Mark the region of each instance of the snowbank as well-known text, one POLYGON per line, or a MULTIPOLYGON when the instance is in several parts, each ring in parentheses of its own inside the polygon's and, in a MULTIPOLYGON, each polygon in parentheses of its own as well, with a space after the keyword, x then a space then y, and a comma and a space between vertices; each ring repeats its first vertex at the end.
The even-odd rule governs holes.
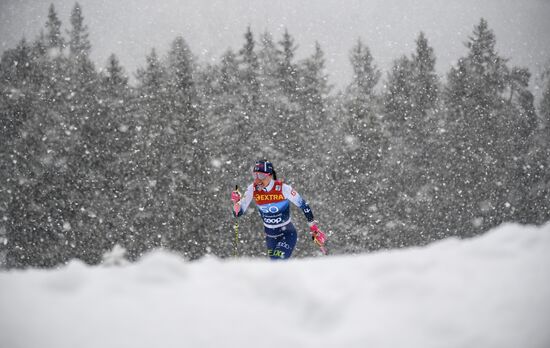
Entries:
POLYGON ((477 238, 466 240, 449 239, 425 247, 357 256, 331 257, 275 262, 242 259, 225 261, 208 257, 192 264, 164 251, 152 253, 136 264, 117 267, 90 267, 75 261, 63 269, 50 271, 32 270, 0 273, 0 348, 170 347, 504 347, 550 347, 550 224, 543 227, 506 225, 477 238))

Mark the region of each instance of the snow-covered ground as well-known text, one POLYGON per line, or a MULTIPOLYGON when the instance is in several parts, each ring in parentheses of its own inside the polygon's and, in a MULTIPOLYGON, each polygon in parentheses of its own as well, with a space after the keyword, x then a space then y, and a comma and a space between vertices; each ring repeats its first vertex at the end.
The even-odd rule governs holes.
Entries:
POLYGON ((189 263, 174 255, 160 251, 147 255, 138 263, 122 266, 90 267, 76 261, 59 270, 33 270, 0 272, 0 348, 169 347, 493 347, 550 347, 550 223, 543 227, 505 225, 477 238, 466 240, 449 239, 426 247, 374 253, 369 255, 324 257, 278 262, 244 259, 222 260, 211 257, 189 263))

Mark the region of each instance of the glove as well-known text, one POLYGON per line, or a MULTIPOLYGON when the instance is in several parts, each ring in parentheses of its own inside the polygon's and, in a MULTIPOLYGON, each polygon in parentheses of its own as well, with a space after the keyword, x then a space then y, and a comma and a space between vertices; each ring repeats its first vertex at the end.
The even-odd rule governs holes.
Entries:
POLYGON ((237 216, 240 210, 240 205, 241 195, 237 187, 236 190, 231 193, 231 200, 234 204, 233 205, 233 210, 235 214, 235 216, 237 216))
POLYGON ((234 203, 238 203, 241 199, 241 196, 239 191, 233 191, 231 194, 231 199, 234 203))
POLYGON ((326 234, 319 230, 319 229, 317 225, 317 221, 313 221, 309 223, 312 239, 316 244, 318 244, 323 250, 324 245, 326 241, 326 234))

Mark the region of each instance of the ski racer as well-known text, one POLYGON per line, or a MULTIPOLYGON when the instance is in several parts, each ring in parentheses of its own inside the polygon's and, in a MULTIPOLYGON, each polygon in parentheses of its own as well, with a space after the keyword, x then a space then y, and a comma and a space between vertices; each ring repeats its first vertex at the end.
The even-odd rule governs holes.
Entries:
POLYGON ((254 182, 247 187, 243 197, 238 190, 233 191, 231 197, 233 203, 233 213, 236 218, 244 215, 253 199, 263 221, 266 238, 267 251, 268 257, 274 260, 287 259, 291 256, 297 241, 297 232, 291 221, 290 210, 290 201, 302 210, 308 222, 313 240, 320 248, 322 252, 326 254, 325 244, 326 236, 318 227, 311 209, 307 203, 292 187, 278 180, 272 163, 266 160, 259 160, 254 164, 253 171, 254 182))

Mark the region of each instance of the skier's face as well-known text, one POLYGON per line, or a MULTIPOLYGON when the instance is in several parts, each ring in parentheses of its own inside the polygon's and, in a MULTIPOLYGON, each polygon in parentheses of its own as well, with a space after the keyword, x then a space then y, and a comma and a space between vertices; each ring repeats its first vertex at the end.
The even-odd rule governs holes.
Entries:
POLYGON ((254 172, 254 185, 261 188, 264 188, 268 186, 271 180, 272 176, 269 174, 257 172, 254 172))
POLYGON ((253 172, 253 177, 256 179, 263 180, 270 176, 270 174, 261 172, 253 172))

